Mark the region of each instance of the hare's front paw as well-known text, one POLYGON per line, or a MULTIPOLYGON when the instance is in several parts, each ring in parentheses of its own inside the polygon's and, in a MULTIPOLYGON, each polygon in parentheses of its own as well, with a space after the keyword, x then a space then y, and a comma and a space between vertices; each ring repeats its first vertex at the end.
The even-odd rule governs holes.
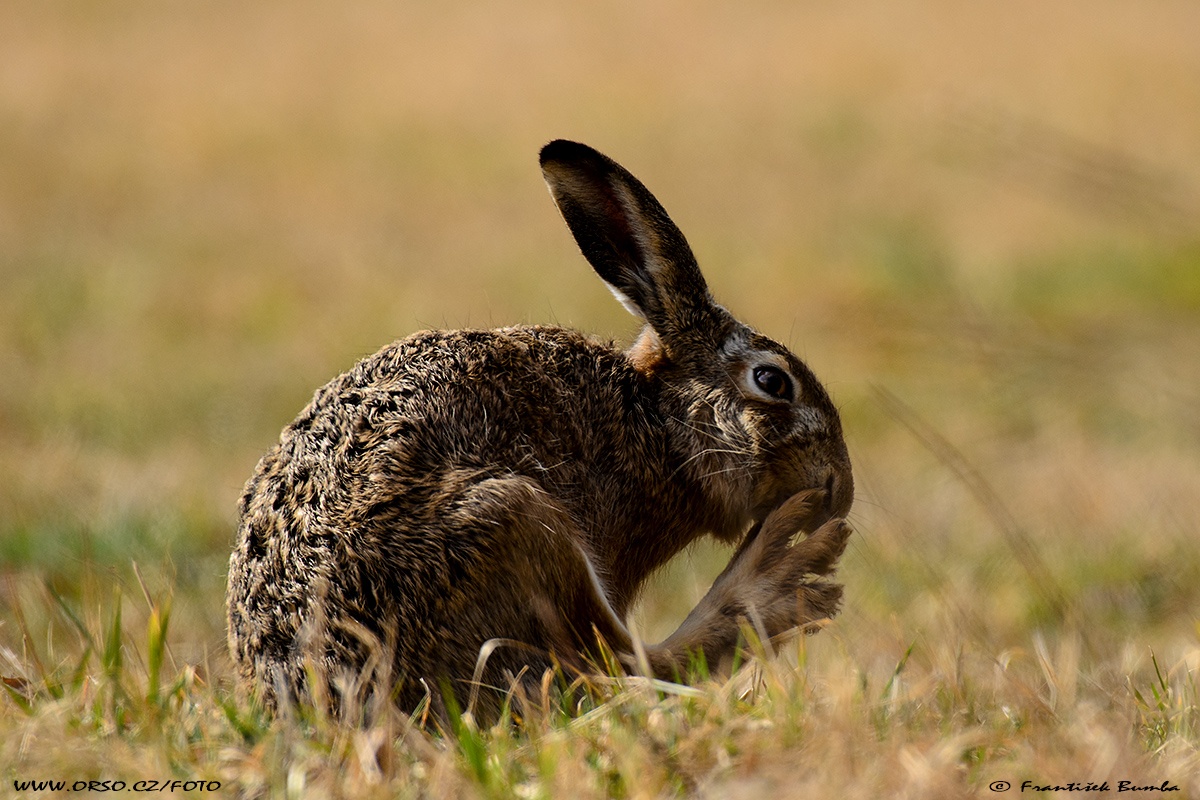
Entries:
POLYGON ((823 490, 802 492, 786 500, 746 537, 723 572, 674 634, 649 652, 656 674, 669 676, 685 670, 687 654, 703 651, 709 663, 722 671, 731 664, 744 623, 750 623, 766 640, 836 614, 843 587, 827 580, 845 548, 852 529, 840 518, 829 518, 823 490), (808 534, 794 544, 798 534, 808 534))
POLYGON ((797 627, 832 616, 836 613, 842 593, 842 587, 825 579, 835 570, 852 530, 843 518, 828 518, 824 510, 824 492, 809 491, 796 494, 782 504, 766 518, 754 537, 738 555, 736 592, 739 596, 740 611, 770 638, 797 627), (808 534, 798 541, 793 541, 798 534, 808 534))

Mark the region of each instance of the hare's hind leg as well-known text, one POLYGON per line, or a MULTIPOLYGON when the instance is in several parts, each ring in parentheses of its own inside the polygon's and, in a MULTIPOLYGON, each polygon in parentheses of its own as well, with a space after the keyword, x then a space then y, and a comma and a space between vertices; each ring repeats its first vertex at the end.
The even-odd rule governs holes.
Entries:
POLYGON ((585 547, 586 538, 563 507, 528 477, 514 476, 473 482, 456 496, 454 513, 447 519, 459 540, 480 543, 487 553, 478 553, 463 588, 449 608, 446 639, 457 640, 451 651, 477 659, 471 664, 462 662, 442 668, 448 674, 474 676, 465 693, 472 698, 495 697, 510 685, 512 677, 524 672, 530 683, 538 683, 545 669, 556 664, 578 673, 605 669, 603 658, 610 653, 623 669, 675 681, 685 674, 691 658, 702 650, 713 664, 734 651, 740 624, 722 598, 743 595, 734 584, 760 567, 761 557, 734 557, 741 567, 729 570, 676 633, 663 644, 638 646, 608 599, 603 578, 585 547))
POLYGON ((444 495, 447 565, 454 566, 448 601, 443 609, 435 673, 451 677, 459 705, 494 706, 520 674, 530 686, 539 683, 545 670, 557 664, 572 672, 589 671, 601 641, 624 658, 631 650, 629 635, 607 599, 603 583, 585 549, 585 539, 565 509, 530 477, 516 476, 470 480, 444 495))

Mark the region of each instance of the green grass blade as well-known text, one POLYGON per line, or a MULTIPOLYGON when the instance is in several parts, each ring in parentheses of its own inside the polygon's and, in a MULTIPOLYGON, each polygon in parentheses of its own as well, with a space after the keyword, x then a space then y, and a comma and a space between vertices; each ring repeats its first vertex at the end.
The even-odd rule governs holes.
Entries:
POLYGON ((158 706, 160 699, 159 693, 160 689, 161 669, 165 652, 167 632, 170 618, 170 603, 169 599, 163 603, 161 608, 157 605, 152 608, 148 623, 147 640, 147 657, 148 677, 147 702, 153 706, 158 706))

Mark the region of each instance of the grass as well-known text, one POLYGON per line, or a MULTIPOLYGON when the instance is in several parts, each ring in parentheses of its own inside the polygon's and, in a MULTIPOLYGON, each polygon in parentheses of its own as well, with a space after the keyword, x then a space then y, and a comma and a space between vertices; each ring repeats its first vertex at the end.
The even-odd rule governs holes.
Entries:
POLYGON ((979 792, 994 781, 1160 783, 1165 779, 1194 794, 1200 720, 1194 648, 1173 664, 1096 628, 1063 625, 998 652, 987 638, 967 637, 955 618, 905 644, 899 622, 889 631, 830 630, 800 641, 773 660, 756 659, 732 680, 687 688, 635 679, 604 680, 526 704, 526 716, 479 730, 468 717, 456 717, 448 730, 428 734, 388 706, 371 709, 365 727, 347 727, 314 709, 302 709, 273 724, 215 680, 208 664, 174 664, 170 655, 170 599, 145 594, 135 603, 118 592, 96 610, 93 618, 56 595, 45 598, 50 613, 79 643, 69 656, 38 652, 34 620, 23 617, 25 675, 5 678, 10 723, 23 734, 3 742, 10 780, 218 780, 227 794, 311 794, 335 796, 619 796, 801 796, 838 787, 852 797, 874 792, 943 796, 979 792), (70 759, 58 748, 70 741, 70 759))
MULTIPOLYGON (((1200 796, 1200 560, 1195 545, 1200 516, 1200 112, 1195 8, 1166 0, 1009 4, 1003 13, 953 0, 848 6, 595 3, 426 6, 228 3, 189 7, 128 0, 97 7, 18 0, 0 6, 0 710, 2 791, 16 780, 220 780, 222 794, 351 797, 990 796, 992 782, 1178 784, 1181 796, 1200 796), (538 179, 535 151, 554 136, 575 136, 611 153, 649 183, 690 237, 718 299, 807 358, 840 404, 858 480, 843 613, 827 628, 725 681, 678 689, 634 679, 604 680, 538 699, 518 724, 423 731, 389 708, 366 709, 368 725, 350 729, 310 708, 271 723, 237 693, 224 643, 223 588, 237 496, 255 461, 318 386, 385 342, 423 327, 557 322, 627 340, 634 327, 577 255, 538 179)), ((665 636, 703 592, 727 553, 701 544, 667 568, 643 598, 637 623, 649 640, 665 636)))

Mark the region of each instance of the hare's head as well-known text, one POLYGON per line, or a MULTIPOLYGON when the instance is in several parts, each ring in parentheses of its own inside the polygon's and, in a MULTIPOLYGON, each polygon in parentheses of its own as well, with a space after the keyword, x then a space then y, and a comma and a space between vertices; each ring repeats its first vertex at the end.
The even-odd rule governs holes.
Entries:
POLYGON ((853 501, 853 479, 837 410, 813 373, 785 347, 741 323, 713 300, 688 243, 654 196, 624 168, 587 146, 558 139, 543 148, 540 161, 550 191, 583 253, 619 301, 647 325, 629 354, 637 369, 656 380, 674 413, 672 419, 689 460, 685 467, 695 477, 712 507, 708 524, 717 537, 734 538, 792 494, 805 489, 823 489, 830 514, 843 517, 853 501))

